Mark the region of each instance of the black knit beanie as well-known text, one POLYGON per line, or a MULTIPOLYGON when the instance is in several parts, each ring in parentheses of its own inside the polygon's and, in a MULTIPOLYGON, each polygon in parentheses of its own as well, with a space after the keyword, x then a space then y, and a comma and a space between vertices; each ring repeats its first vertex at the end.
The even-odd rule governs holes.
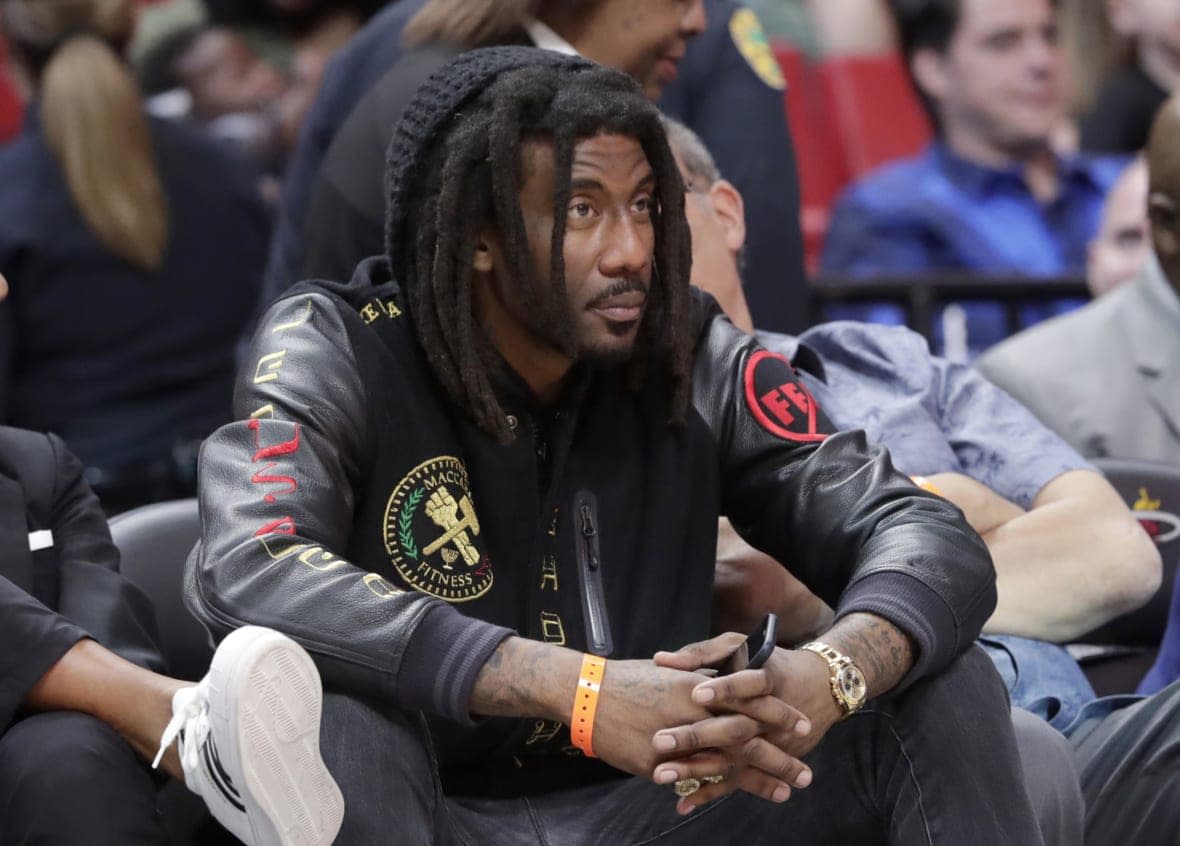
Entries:
POLYGON ((405 257, 401 254, 406 235, 408 199, 422 173, 422 163, 430 151, 449 130, 452 119, 461 112, 463 106, 488 88, 500 75, 523 67, 542 65, 562 65, 572 68, 594 69, 598 66, 582 58, 533 47, 515 46, 500 46, 475 49, 461 54, 437 70, 421 85, 396 126, 386 156, 385 183, 387 200, 386 247, 394 277, 404 281, 405 257))

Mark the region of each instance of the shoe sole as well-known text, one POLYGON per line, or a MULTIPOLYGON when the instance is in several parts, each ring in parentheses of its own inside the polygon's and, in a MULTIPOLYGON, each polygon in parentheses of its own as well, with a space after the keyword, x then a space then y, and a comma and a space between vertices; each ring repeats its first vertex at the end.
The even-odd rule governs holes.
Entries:
POLYGON ((245 781, 241 794, 257 846, 329 846, 341 826, 344 803, 338 787, 323 762, 319 749, 322 690, 319 676, 309 656, 290 639, 269 629, 246 627, 229 634, 218 651, 226 655, 225 666, 215 659, 209 676, 210 714, 217 736, 237 739, 233 748, 220 750, 232 772, 241 772, 245 781))

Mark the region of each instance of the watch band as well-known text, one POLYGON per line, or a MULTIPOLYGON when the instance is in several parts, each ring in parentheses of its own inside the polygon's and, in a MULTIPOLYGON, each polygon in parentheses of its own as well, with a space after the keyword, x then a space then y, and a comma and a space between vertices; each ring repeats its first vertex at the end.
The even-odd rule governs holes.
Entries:
POLYGON ((863 674, 850 657, 821 641, 811 641, 802 645, 799 649, 813 652, 823 658, 829 667, 829 681, 833 697, 844 713, 845 718, 858 710, 864 703, 863 674), (851 701, 841 688, 841 677, 846 670, 853 672, 862 686, 859 700, 851 701))

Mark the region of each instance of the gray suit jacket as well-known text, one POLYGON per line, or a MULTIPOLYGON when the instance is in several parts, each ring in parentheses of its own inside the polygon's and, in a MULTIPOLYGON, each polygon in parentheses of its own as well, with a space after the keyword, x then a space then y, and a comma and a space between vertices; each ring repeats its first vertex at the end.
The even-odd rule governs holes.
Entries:
POLYGON ((1180 305, 1154 257, 1133 281, 1081 309, 1032 328, 994 347, 977 362, 984 375, 1016 398, 1086 457, 1136 458, 1180 463, 1180 305))

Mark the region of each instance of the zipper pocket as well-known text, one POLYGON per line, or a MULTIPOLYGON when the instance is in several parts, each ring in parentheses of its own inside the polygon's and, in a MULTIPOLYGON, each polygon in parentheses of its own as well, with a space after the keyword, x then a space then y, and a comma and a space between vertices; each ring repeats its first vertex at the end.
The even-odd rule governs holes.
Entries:
POLYGON ((573 509, 576 553, 583 611, 590 653, 602 656, 611 655, 613 647, 602 582, 602 564, 600 556, 600 539, 598 531, 597 502, 595 495, 589 491, 579 491, 575 496, 573 509))

